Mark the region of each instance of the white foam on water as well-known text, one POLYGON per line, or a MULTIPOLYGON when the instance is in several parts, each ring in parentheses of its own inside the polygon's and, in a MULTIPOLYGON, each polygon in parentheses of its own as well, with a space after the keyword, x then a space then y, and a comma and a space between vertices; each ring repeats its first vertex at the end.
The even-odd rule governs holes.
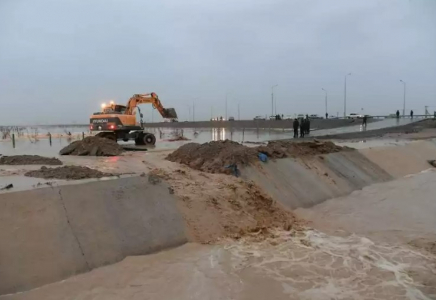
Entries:
POLYGON ((434 275, 432 268, 435 264, 435 257, 430 254, 426 256, 405 246, 399 246, 379 245, 367 238, 355 235, 346 237, 330 236, 315 230, 308 230, 295 235, 288 232, 275 232, 275 238, 253 243, 250 239, 242 239, 239 243, 227 245, 226 249, 231 252, 235 270, 249 269, 280 282, 283 288, 283 292, 293 299, 297 295, 297 299, 398 299, 431 300, 435 295, 427 295, 422 292, 423 284, 415 281, 408 273, 412 268, 421 270, 434 275))

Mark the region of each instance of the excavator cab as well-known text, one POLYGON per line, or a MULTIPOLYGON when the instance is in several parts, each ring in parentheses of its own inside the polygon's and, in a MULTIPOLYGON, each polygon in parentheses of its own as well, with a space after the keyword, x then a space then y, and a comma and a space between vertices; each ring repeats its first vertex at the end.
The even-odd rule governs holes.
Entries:
POLYGON ((126 106, 122 105, 114 104, 109 104, 111 105, 106 106, 102 109, 103 114, 124 114, 126 110, 126 106))

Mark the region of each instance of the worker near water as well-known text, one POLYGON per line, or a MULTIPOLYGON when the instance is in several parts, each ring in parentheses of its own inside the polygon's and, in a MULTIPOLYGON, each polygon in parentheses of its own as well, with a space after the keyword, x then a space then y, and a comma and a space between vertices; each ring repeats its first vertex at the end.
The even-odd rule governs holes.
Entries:
POLYGON ((293 122, 294 136, 294 138, 298 138, 298 133, 299 125, 300 125, 298 120, 296 117, 293 122))
POLYGON ((364 115, 362 121, 362 126, 365 127, 367 126, 367 115, 364 115))
POLYGON ((306 115, 305 125, 306 129, 305 133, 308 135, 310 134, 310 120, 308 115, 306 115))
POLYGON ((414 113, 412 109, 410 112, 410 118, 413 119, 413 115, 414 113))
POLYGON ((306 126, 306 123, 304 118, 301 118, 300 123, 300 138, 304 138, 306 126))
POLYGON ((396 112, 396 118, 398 119, 400 115, 400 113, 398 109, 396 112))

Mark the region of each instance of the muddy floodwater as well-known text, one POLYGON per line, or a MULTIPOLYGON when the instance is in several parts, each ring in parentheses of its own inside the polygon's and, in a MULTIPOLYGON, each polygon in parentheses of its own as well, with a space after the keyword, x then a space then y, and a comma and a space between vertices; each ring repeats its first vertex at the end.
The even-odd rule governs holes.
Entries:
POLYGON ((313 300, 336 299, 404 299, 427 300, 436 298, 436 254, 431 246, 436 240, 436 226, 435 222, 436 206, 433 196, 436 192, 436 185, 428 183, 436 181, 436 172, 428 171, 391 182, 374 185, 345 197, 329 200, 317 206, 297 212, 314 221, 315 228, 299 231, 272 231, 266 239, 249 236, 236 241, 224 240, 217 245, 188 244, 168 251, 146 256, 129 257, 119 263, 105 267, 30 291, 2 297, 0 299, 103 299, 107 300, 124 299, 307 299, 313 300), (424 236, 427 243, 416 243, 424 236))
MULTIPOLYGON (((258 143, 266 142, 272 140, 288 139, 293 137, 293 132, 291 128, 270 128, 248 129, 210 128, 198 128, 194 129, 190 128, 147 128, 148 131, 154 133, 157 139, 156 146, 148 148, 151 150, 162 150, 175 149, 186 143, 193 142, 201 143, 229 139, 237 142, 258 143), (187 140, 174 140, 181 136, 185 137, 187 140)), ((29 154, 51 156, 57 155, 60 150, 71 142, 82 138, 82 134, 89 135, 89 129, 85 127, 57 128, 59 127, 45 127, 38 130, 38 138, 28 137, 27 134, 33 135, 27 131, 25 136, 17 137, 15 149, 10 139, 0 140, 0 154, 5 155, 14 155, 29 154), (47 134, 50 132, 53 136, 51 146, 47 134), (71 132, 70 138, 66 133, 71 132)), ((366 128, 362 127, 360 119, 355 121, 356 125, 330 129, 324 129, 312 128, 311 136, 315 137, 325 135, 345 133, 376 129, 406 124, 412 121, 409 119, 387 119, 370 123, 369 122, 366 128)), ((125 143, 120 141, 120 144, 127 145, 133 145, 132 141, 125 143)))

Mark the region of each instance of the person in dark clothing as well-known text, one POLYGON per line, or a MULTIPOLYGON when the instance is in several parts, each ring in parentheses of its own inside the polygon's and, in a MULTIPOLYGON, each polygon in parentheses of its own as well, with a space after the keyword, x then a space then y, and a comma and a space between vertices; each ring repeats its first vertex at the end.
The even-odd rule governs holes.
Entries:
POLYGON ((325 114, 326 118, 327 120, 328 118, 328 113, 325 114))
POLYGON ((396 113, 396 118, 398 119, 400 115, 400 113, 398 109, 396 113))
POLYGON ((302 118, 300 122, 300 138, 304 138, 305 133, 306 123, 304 119, 302 118))
POLYGON ((294 138, 298 138, 298 133, 299 125, 300 125, 298 120, 299 119, 295 118, 293 124, 294 134, 294 138))
POLYGON ((306 134, 309 135, 310 133, 310 119, 307 117, 305 122, 306 126, 305 125, 306 129, 305 127, 306 131, 306 134))
POLYGON ((363 117, 362 126, 366 127, 367 125, 367 115, 364 115, 363 117))
POLYGON ((410 116, 412 120, 413 119, 413 115, 414 113, 412 109, 410 112, 410 116))

